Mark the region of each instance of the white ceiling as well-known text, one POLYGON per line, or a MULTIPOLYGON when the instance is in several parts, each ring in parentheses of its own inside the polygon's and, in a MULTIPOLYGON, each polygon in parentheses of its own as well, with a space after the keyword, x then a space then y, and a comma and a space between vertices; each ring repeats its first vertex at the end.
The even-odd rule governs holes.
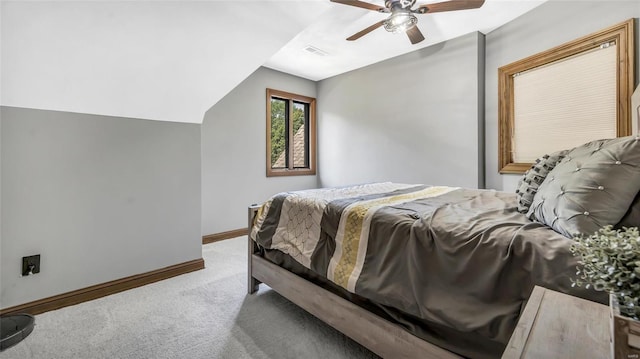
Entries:
POLYGON ((239 0, 213 1, 50 1, 1 1, 1 45, 0 104, 10 106, 179 122, 201 123, 205 112, 253 72, 330 6, 327 1, 239 0))
MULTIPOLYGON (((262 65, 313 80, 320 80, 474 31, 488 32, 544 2, 540 0, 487 0, 482 9, 420 15, 418 24, 427 40, 412 46, 405 35, 394 35, 378 29, 354 42, 344 41, 346 37, 384 18, 384 14, 322 0, 99 1, 2 1, 0 9, 0 105, 168 121, 201 123, 205 112, 253 72, 262 65), (313 55, 302 48, 310 44, 328 53, 324 56, 313 55)), ((383 4, 384 0, 371 0, 372 4, 383 4)))
MULTIPOLYGON (((381 27, 355 41, 345 41, 347 37, 389 16, 377 12, 356 7, 333 3, 327 11, 320 15, 292 40, 265 63, 265 66, 312 80, 317 81, 359 68, 476 31, 487 33, 540 5, 548 0, 486 0, 483 6, 477 9, 418 15, 418 26, 425 37, 425 41, 412 45, 406 35, 389 33, 381 27), (310 45, 325 52, 327 56, 318 56, 303 49, 310 45)), ((414 6, 438 2, 442 0, 418 0, 414 6)), ((363 0, 380 6, 384 6, 384 0, 363 0)))

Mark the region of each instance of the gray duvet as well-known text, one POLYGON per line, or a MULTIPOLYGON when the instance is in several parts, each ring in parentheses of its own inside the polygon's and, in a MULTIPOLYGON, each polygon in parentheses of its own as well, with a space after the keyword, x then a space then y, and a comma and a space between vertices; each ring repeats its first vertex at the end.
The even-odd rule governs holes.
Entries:
POLYGON ((252 238, 262 247, 279 251, 292 259, 300 270, 329 282, 346 296, 362 298, 420 337, 464 356, 475 358, 499 357, 507 343, 534 284, 604 303, 606 296, 601 293, 572 287, 569 278, 575 275, 577 261, 568 250, 572 241, 542 224, 532 222, 516 211, 517 205, 515 195, 502 192, 446 187, 382 183, 343 188, 280 193, 262 205, 251 233, 252 238))

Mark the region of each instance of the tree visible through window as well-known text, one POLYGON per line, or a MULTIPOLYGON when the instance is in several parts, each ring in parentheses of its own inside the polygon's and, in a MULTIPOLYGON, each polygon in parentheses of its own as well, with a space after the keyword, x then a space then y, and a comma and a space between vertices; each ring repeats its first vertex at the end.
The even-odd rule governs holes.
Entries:
POLYGON ((315 175, 315 99, 271 89, 267 89, 267 176, 298 175, 315 175))

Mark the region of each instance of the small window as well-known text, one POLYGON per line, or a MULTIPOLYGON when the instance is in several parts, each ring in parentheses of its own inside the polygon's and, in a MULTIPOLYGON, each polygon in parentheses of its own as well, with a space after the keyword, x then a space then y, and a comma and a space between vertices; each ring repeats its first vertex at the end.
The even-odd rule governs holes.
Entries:
POLYGON ((267 137, 267 177, 276 176, 305 175, 315 175, 315 111, 316 99, 308 97, 271 89, 267 89, 267 137))

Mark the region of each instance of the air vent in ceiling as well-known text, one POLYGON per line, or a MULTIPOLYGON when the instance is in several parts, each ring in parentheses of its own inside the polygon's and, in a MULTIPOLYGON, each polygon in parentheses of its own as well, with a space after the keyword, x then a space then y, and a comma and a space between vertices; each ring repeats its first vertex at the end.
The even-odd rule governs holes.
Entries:
POLYGON ((324 56, 328 55, 328 53, 315 47, 311 45, 308 45, 303 49, 313 54, 320 56, 324 56))

